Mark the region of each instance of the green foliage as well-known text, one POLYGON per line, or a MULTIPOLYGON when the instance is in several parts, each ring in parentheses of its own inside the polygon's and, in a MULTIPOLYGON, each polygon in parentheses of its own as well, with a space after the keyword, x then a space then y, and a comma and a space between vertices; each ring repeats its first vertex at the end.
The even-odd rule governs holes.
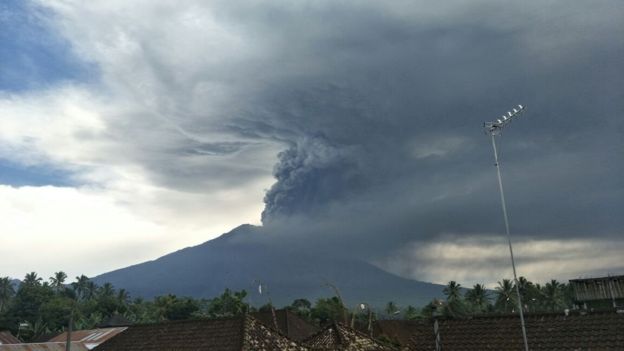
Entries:
MULTIPOLYGON (((69 316, 73 316, 74 326, 78 329, 91 329, 111 315, 120 314, 135 323, 146 323, 193 318, 209 318, 238 316, 254 310, 246 301, 247 292, 226 290, 220 295, 211 299, 196 299, 166 295, 149 300, 138 298, 133 300, 125 289, 116 289, 110 282, 99 286, 84 275, 77 276, 74 282, 66 284, 67 275, 60 271, 45 281, 34 272, 28 273, 17 289, 8 277, 0 277, 0 329, 7 329, 20 336, 23 340, 28 341, 44 333, 62 331, 67 327, 69 316)), ((462 285, 454 281, 449 282, 443 291, 446 296, 446 300, 435 300, 420 309, 409 305, 399 314, 399 307, 392 301, 388 302, 384 309, 386 316, 410 320, 440 316, 451 318, 462 318, 472 315, 490 313, 510 313, 517 310, 515 285, 510 279, 502 279, 493 293, 494 305, 488 292, 482 284, 477 284, 464 295, 462 285)), ((334 321, 350 323, 352 319, 356 326, 364 330, 368 327, 369 311, 356 308, 351 315, 338 297, 319 298, 314 305, 306 299, 296 299, 287 308, 310 322, 321 325, 334 321)), ((531 312, 555 312, 571 306, 573 302, 573 293, 569 285, 552 280, 541 287, 520 276, 518 283, 524 310, 531 312)), ((259 310, 270 310, 271 305, 265 305, 259 310)), ((371 319, 375 320, 376 314, 371 312, 371 319)))
POLYGON ((344 320, 344 316, 347 315, 347 309, 343 305, 338 297, 335 296, 330 298, 322 298, 317 300, 311 314, 312 318, 319 324, 322 325, 327 323, 330 321, 335 321, 348 322, 344 320))
POLYGON ((490 308, 490 303, 488 293, 484 286, 481 284, 475 284, 472 289, 467 292, 465 296, 466 301, 473 314, 481 314, 486 312, 490 308))
POLYGON ((241 315, 249 311, 250 309, 249 305, 244 300, 248 294, 244 289, 239 292, 233 292, 228 289, 226 289, 222 295, 211 300, 208 306, 207 316, 212 317, 228 317, 241 315))
POLYGON ((517 299, 514 290, 514 286, 511 280, 507 279, 502 279, 504 280, 498 282, 498 287, 495 288, 496 300, 495 305, 496 311, 507 313, 512 312, 517 305, 516 301, 517 299))
POLYGON ((403 319, 408 320, 418 320, 423 318, 423 315, 422 315, 420 310, 414 307, 415 306, 408 305, 405 309, 404 313, 403 314, 403 319))

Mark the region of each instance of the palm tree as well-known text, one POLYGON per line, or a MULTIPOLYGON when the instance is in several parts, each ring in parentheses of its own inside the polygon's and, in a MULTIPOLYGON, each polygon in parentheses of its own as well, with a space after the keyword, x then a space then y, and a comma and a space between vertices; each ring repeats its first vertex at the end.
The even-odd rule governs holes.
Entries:
POLYGON ((447 300, 449 303, 453 301, 457 301, 461 299, 461 284, 459 284, 454 281, 450 281, 447 285, 443 290, 443 293, 447 296, 447 300))
POLYGON ((482 284, 475 284, 472 289, 466 293, 466 300, 474 307, 477 312, 484 312, 486 309, 489 302, 488 296, 488 292, 482 284))
POLYGON ((64 289, 64 283, 67 277, 67 274, 62 271, 60 271, 55 273, 54 272, 54 276, 49 278, 50 282, 50 285, 58 292, 59 292, 64 289))
POLYGON ((101 297, 113 297, 115 294, 115 290, 112 284, 108 282, 106 284, 105 282, 101 288, 100 288, 98 292, 101 297))
POLYGON ((122 288, 122 289, 119 290, 117 294, 117 299, 120 305, 122 306, 126 306, 130 301, 130 296, 127 290, 126 290, 122 288))
POLYGON ((386 314, 391 317, 395 315, 399 310, 398 306, 392 301, 389 301, 386 305, 385 310, 386 314))
POLYGON ((84 298, 88 300, 89 299, 93 298, 98 290, 98 286, 93 281, 89 280, 86 284, 84 294, 84 298))
POLYGON ((72 286, 79 298, 83 298, 85 297, 85 293, 87 286, 88 282, 90 281, 88 277, 84 275, 82 275, 76 277, 76 282, 71 283, 72 286))
POLYGON ((513 293, 514 287, 510 279, 503 279, 502 282, 498 282, 499 286, 495 288, 497 296, 496 303, 497 308, 505 311, 503 312, 509 312, 510 308, 512 311, 515 302, 515 298, 513 293))
POLYGON ((547 308, 554 312, 555 311, 563 306, 563 292, 561 283, 553 279, 542 288, 542 292, 544 296, 545 301, 544 301, 547 308))
POLYGON ((445 316, 453 317, 460 317, 464 316, 467 312, 462 298, 461 285, 454 281, 450 281, 447 285, 443 290, 443 292, 447 297, 447 303, 444 309, 445 316))
POLYGON ((33 272, 26 274, 25 279, 24 277, 23 284, 24 284, 28 286, 40 285, 42 280, 42 278, 38 277, 36 272, 33 272))
POLYGON ((15 293, 14 287, 12 282, 9 277, 2 277, 0 280, 0 313, 2 313, 15 293))

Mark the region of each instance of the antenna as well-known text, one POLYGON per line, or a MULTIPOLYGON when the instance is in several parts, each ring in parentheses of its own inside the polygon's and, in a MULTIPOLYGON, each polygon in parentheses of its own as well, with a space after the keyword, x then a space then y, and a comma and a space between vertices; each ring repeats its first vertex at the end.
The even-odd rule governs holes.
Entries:
POLYGON ((493 122, 485 122, 484 125, 485 132, 491 136, 492 145, 494 154, 495 164, 497 172, 499 189, 504 222, 508 241, 509 250, 513 272, 515 285, 518 301, 518 306, 525 351, 529 351, 528 343, 524 318, 522 300, 517 276, 510 232, 506 205, 503 188, 502 179, 495 139, 495 136, 500 134, 503 128, 510 124, 525 108, 521 105, 517 105, 518 109, 514 108, 513 112, 509 111, 505 115, 493 122))
POLYGON ((521 105, 517 105, 517 109, 513 107, 513 112, 508 111, 506 115, 501 116, 501 118, 491 122, 485 122, 483 126, 484 126, 485 132, 491 135, 499 135, 502 129, 514 120, 520 113, 524 111, 525 107, 521 105))

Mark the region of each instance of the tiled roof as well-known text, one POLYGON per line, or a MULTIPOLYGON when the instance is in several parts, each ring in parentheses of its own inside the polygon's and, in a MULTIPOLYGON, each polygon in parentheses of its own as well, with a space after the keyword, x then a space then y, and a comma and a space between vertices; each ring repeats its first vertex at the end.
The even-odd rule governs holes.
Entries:
POLYGON ((423 322, 419 321, 401 320, 377 320, 373 327, 373 335, 377 338, 386 338, 397 343, 402 347, 406 347, 410 344, 411 338, 414 332, 422 328, 423 322))
POLYGON ((334 323, 304 341, 304 343, 313 350, 330 350, 353 351, 389 351, 394 349, 378 342, 366 335, 356 330, 339 323, 334 323))
POLYGON ((200 351, 204 350, 217 351, 256 351, 267 350, 306 351, 306 349, 287 338, 268 328, 254 318, 248 316, 246 317, 217 319, 207 320, 193 320, 130 326, 126 331, 98 346, 95 350, 100 351, 159 351, 163 350, 190 351, 200 351))
MULTIPOLYGON (((66 343, 26 343, 24 344, 20 344, 0 345, 0 351, 66 351, 66 343)), ((79 343, 71 343, 71 351, 89 351, 83 344, 79 343)))
MULTIPOLYGON (((98 345, 124 331, 128 327, 119 327, 115 328, 103 328, 88 330, 78 330, 72 331, 71 336, 71 342, 82 342, 87 348, 92 349, 98 345)), ((67 333, 63 332, 49 340, 49 342, 65 342, 67 337, 67 333)))
MULTIPOLYGON (((546 350, 552 351, 563 350, 624 350, 624 314, 612 312, 603 312, 585 314, 575 313, 568 316, 562 314, 538 314, 525 316, 529 349, 533 351, 546 350)), ((523 342, 519 316, 500 316, 476 317, 472 319, 456 320, 439 320, 439 333, 443 351, 492 350, 502 351, 509 350, 523 350, 523 342)), ((432 322, 423 322, 419 326, 415 326, 411 344, 409 349, 415 351, 435 349, 435 342, 432 322)))
MULTIPOLYGON (((286 309, 282 309, 278 310, 275 310, 275 315, 277 322, 277 326, 280 332, 293 340, 298 341, 303 340, 320 331, 317 327, 309 323, 294 313, 286 309)), ((251 315, 269 328, 274 328, 273 314, 269 311, 263 312, 252 313, 251 315)))
POLYGON ((0 345, 5 344, 18 344, 22 342, 14 336, 8 331, 0 331, 0 345))

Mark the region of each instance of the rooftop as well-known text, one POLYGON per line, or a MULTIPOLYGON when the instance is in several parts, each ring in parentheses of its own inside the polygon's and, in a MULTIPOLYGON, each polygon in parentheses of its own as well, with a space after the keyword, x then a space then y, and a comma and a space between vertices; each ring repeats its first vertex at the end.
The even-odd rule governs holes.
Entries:
MULTIPOLYGON (((610 312, 599 312, 597 313, 573 313, 567 316, 562 313, 558 314, 530 314, 525 316, 529 348, 534 351, 543 350, 555 351, 560 350, 624 350, 624 313, 610 312)), ((443 350, 467 351, 472 350, 520 350, 524 347, 519 317, 514 314, 504 316, 495 316, 477 317, 470 319, 439 319, 439 334, 443 350)), ((435 339, 432 321, 411 324, 412 335, 409 349, 414 351, 425 350, 431 350, 435 348, 435 339)))
POLYGON ((288 351, 303 351, 307 349, 277 332, 267 327, 253 317, 246 316, 234 318, 191 320, 129 326, 126 330, 116 337, 108 340, 96 348, 97 351, 158 351, 165 350, 188 351, 200 351, 204 350, 217 351, 281 350, 288 351))

